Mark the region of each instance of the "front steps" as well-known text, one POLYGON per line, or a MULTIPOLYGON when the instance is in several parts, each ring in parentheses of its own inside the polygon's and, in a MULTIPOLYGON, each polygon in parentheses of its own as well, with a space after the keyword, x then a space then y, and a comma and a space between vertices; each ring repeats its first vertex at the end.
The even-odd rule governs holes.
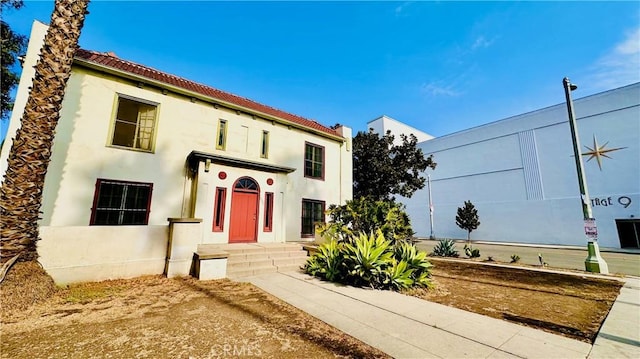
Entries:
POLYGON ((303 266, 307 259, 307 252, 302 249, 302 245, 293 243, 252 243, 248 244, 206 244, 198 246, 198 251, 205 250, 221 250, 228 253, 227 261, 226 274, 227 278, 234 279, 268 273, 295 271, 299 270, 303 266))

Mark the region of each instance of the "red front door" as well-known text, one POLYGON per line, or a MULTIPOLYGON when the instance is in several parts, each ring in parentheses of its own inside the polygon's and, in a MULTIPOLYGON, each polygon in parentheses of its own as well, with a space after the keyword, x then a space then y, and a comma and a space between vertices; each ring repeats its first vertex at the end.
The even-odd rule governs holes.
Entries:
POLYGON ((245 177, 238 180, 234 186, 231 204, 231 218, 229 238, 229 243, 248 242, 257 242, 257 237, 258 202, 259 192, 256 182, 249 178, 245 177))

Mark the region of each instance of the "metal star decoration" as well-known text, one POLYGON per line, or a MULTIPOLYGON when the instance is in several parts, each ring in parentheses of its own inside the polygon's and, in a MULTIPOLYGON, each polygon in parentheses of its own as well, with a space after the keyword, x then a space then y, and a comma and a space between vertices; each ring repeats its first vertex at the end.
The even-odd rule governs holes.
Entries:
POLYGON ((626 147, 614 148, 606 148, 609 142, 608 141, 603 145, 600 146, 598 143, 595 135, 593 135, 593 147, 585 146, 589 151, 581 154, 584 156, 591 156, 587 159, 587 163, 588 162, 595 157, 601 172, 602 170, 602 157, 610 158, 607 153, 627 148, 626 147))

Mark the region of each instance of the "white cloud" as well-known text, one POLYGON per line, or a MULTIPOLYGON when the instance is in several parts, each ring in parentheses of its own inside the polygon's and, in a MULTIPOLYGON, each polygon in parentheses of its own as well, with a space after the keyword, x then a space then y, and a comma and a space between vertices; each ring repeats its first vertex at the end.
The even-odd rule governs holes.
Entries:
POLYGON ((411 2, 405 2, 395 8, 395 15, 398 16, 404 15, 403 12, 413 3, 411 2))
POLYGON ((435 97, 436 96, 442 96, 453 97, 458 96, 461 94, 459 91, 455 90, 453 85, 440 85, 434 82, 424 83, 421 86, 421 91, 435 97))
POLYGON ((636 55, 640 53, 640 28, 639 28, 632 32, 627 35, 627 39, 621 43, 616 46, 616 52, 622 54, 636 54, 636 55))
POLYGON ((601 89, 610 89, 633 83, 640 81, 640 27, 627 33, 625 39, 613 47, 609 53, 597 60, 593 67, 592 79, 594 87, 601 89))
POLYGON ((483 36, 479 36, 471 46, 471 50, 474 51, 480 48, 486 48, 492 45, 494 41, 492 38, 492 40, 488 40, 483 36))

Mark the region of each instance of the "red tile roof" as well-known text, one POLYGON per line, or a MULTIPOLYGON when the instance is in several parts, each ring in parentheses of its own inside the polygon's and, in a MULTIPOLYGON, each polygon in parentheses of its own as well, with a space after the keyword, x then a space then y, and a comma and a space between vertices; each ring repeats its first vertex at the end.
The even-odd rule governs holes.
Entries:
POLYGON ((256 111, 289 121, 299 125, 335 136, 341 136, 334 130, 322 125, 315 121, 311 120, 268 106, 259 103, 252 100, 229 93, 173 75, 148 67, 118 58, 114 53, 103 53, 81 49, 77 49, 76 58, 99 65, 126 72, 190 91, 210 97, 248 109, 256 111))

